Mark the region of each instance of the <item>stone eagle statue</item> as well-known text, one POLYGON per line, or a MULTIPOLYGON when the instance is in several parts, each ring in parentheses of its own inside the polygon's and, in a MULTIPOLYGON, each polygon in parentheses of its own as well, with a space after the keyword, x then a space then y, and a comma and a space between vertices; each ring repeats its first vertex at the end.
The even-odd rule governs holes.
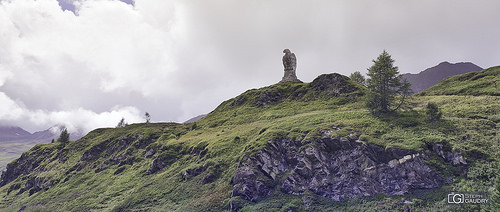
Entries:
POLYGON ((301 81, 297 79, 296 72, 296 57, 294 53, 293 53, 288 49, 284 49, 283 52, 285 54, 282 59, 284 67, 284 75, 281 81, 281 82, 294 81, 301 81))

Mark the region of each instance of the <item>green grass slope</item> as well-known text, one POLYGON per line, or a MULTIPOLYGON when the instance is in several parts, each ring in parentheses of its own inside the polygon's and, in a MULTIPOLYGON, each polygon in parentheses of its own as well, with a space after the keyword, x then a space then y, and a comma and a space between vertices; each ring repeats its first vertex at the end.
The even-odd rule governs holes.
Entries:
MULTIPOLYGON (((352 136, 362 141, 393 147, 423 151, 430 151, 428 146, 434 142, 441 142, 462 153, 468 164, 468 174, 463 168, 446 165, 438 158, 430 158, 429 162, 452 181, 445 188, 429 193, 404 196, 380 196, 364 199, 354 199, 338 203, 312 194, 306 198, 277 192, 262 201, 247 205, 240 211, 304 211, 357 211, 404 210, 407 206, 413 209, 441 210, 446 211, 461 209, 445 203, 447 190, 458 190, 494 192, 493 183, 497 176, 499 152, 500 96, 419 96, 412 99, 413 109, 402 112, 398 115, 376 117, 369 113, 362 100, 366 88, 341 75, 333 74, 321 76, 311 83, 293 82, 280 83, 260 89, 250 90, 235 98, 226 101, 203 119, 190 124, 160 123, 134 124, 121 128, 94 130, 81 139, 64 144, 56 143, 36 146, 8 165, 19 168, 11 178, 4 177, 8 182, 0 188, 0 211, 17 211, 21 208, 27 211, 228 211, 232 188, 231 180, 238 163, 243 157, 267 146, 267 142, 277 137, 286 137, 305 140, 320 136, 323 129, 338 128, 332 136, 343 137, 352 136), (443 120, 436 123, 425 122, 425 105, 429 102, 435 102, 443 112, 443 120), (402 204, 406 200, 410 200, 412 204, 402 204)), ((463 210, 476 210, 478 206, 471 206, 463 210)))
POLYGON ((490 68, 486 69, 480 72, 473 72, 465 74, 453 76, 446 79, 438 83, 430 88, 419 93, 418 95, 422 96, 427 95, 471 95, 476 96, 485 95, 496 96, 500 96, 500 66, 490 68))
POLYGON ((19 157, 23 152, 27 151, 35 145, 36 143, 29 142, 9 141, 2 141, 0 144, 0 171, 4 170, 9 162, 19 157))

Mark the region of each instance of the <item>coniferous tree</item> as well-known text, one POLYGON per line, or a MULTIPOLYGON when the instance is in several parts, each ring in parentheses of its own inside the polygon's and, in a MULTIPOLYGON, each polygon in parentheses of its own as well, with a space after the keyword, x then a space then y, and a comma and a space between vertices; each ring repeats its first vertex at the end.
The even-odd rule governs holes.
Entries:
POLYGON ((61 133, 58 139, 57 138, 57 142, 65 143, 69 142, 69 138, 70 134, 68 132, 66 128, 64 128, 61 132, 61 133))
POLYGON ((365 85, 366 81, 364 76, 358 71, 355 72, 350 75, 350 77, 351 79, 363 85, 365 85))
POLYGON ((126 123, 124 118, 122 118, 117 125, 116 128, 121 128, 126 126, 129 124, 126 123))
POLYGON ((373 65, 369 68, 367 74, 369 77, 366 81, 367 86, 371 91, 368 96, 367 105, 372 111, 377 113, 379 112, 384 113, 393 112, 400 108, 407 96, 411 94, 410 88, 411 84, 399 74, 398 67, 393 65, 394 61, 388 53, 384 49, 383 53, 378 56, 373 65), (401 100, 399 103, 395 103, 396 95, 401 95, 401 100))
POLYGON ((144 117, 146 121, 146 123, 149 123, 151 118, 150 114, 147 112, 146 112, 144 116, 144 117))

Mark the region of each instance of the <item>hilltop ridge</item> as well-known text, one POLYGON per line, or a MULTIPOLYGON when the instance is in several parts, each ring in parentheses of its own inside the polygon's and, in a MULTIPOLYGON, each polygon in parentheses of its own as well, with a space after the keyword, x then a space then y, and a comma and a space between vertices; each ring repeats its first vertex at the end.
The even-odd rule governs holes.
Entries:
MULTIPOLYGON (((111 211, 145 210, 154 211, 254 211, 266 210, 289 211, 362 210, 404 210, 407 206, 416 210, 420 208, 454 210, 453 205, 443 206, 439 204, 446 196, 446 187, 473 189, 467 184, 454 183, 454 179, 466 177, 467 170, 481 170, 475 173, 493 173, 497 168, 496 159, 500 151, 494 142, 500 109, 498 97, 438 96, 417 96, 411 101, 415 107, 396 114, 380 117, 372 115, 363 103, 365 87, 340 74, 326 74, 318 77, 311 83, 295 82, 282 82, 262 88, 249 90, 222 103, 205 117, 192 123, 150 123, 134 124, 121 128, 96 129, 77 141, 37 145, 9 164, 0 181, 0 207, 12 212, 22 208, 27 211, 80 211, 84 210, 111 211), (429 102, 435 102, 443 112, 443 120, 437 123, 426 122, 425 104, 429 102), (403 203, 408 199, 422 204, 407 205, 403 203), (466 105, 457 110, 456 104, 466 105)), ((491 177, 467 175, 474 184, 474 189, 489 189, 491 177)))
MULTIPOLYGON (((52 139, 57 139, 63 127, 59 126, 54 126, 48 129, 31 133, 25 130, 20 127, 14 126, 0 126, 0 171, 4 170, 9 162, 19 157, 24 152, 30 149, 37 144, 43 144, 50 143, 52 139)), ((81 132, 75 132, 70 135, 70 140, 77 140, 83 136, 81 132)))
POLYGON ((483 95, 500 96, 500 66, 496 66, 483 70, 479 72, 473 72, 455 76, 450 77, 440 82, 426 90, 420 93, 419 95, 470 95, 479 96, 483 95))

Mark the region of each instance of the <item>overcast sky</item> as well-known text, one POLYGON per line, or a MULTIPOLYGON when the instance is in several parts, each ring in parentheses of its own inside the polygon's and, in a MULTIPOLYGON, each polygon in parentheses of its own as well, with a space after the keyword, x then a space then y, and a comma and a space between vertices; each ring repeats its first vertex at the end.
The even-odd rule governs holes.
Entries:
POLYGON ((55 124, 66 125, 70 130, 79 129, 87 131, 100 127, 114 127, 123 116, 128 123, 143 122, 143 113, 149 112, 154 122, 174 121, 182 122, 194 116, 209 112, 222 102, 249 89, 267 86, 279 82, 283 74, 282 57, 284 48, 288 48, 297 55, 297 75, 303 82, 310 82, 320 74, 337 72, 346 75, 356 71, 364 72, 384 49, 391 54, 401 73, 418 73, 443 61, 456 62, 472 62, 484 68, 500 65, 500 17, 498 0, 358 0, 335 1, 331 0, 197 0, 114 0, 0 0, 0 124, 20 126, 30 131, 43 130, 55 124))

